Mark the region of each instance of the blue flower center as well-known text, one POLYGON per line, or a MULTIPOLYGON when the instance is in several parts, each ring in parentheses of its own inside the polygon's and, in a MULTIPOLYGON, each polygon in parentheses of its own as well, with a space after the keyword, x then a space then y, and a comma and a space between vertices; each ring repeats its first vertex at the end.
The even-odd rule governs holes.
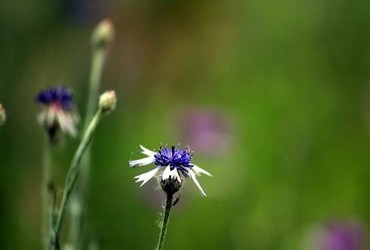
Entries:
POLYGON ((174 146, 172 146, 171 149, 167 148, 160 148, 159 152, 155 155, 155 165, 162 166, 170 166, 170 167, 172 171, 175 167, 179 170, 187 172, 187 168, 191 168, 193 166, 191 163, 192 155, 190 154, 188 149, 184 150, 177 148, 174 146))
POLYGON ((50 105, 54 105, 64 110, 65 111, 70 111, 72 110, 74 106, 72 94, 70 90, 64 87, 54 87, 49 89, 41 91, 40 91, 36 98, 37 102, 50 106, 50 105))

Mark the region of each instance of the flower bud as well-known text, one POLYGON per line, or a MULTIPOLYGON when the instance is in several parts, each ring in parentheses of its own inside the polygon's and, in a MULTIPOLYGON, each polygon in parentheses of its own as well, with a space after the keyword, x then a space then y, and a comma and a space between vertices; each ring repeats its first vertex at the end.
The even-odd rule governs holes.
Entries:
POLYGON ((179 191, 181 189, 182 183, 183 182, 179 182, 177 178, 174 178, 170 177, 166 179, 161 179, 160 183, 163 191, 168 195, 172 195, 179 191))
POLYGON ((4 124, 6 120, 6 114, 5 110, 0 102, 0 126, 4 124))
POLYGON ((96 27, 93 33, 92 38, 92 44, 93 48, 107 48, 112 41, 113 41, 115 34, 115 32, 113 24, 111 20, 109 19, 105 19, 99 23, 96 27))
POLYGON ((111 90, 112 91, 107 91, 100 96, 99 103, 99 107, 102 109, 103 113, 107 113, 115 109, 117 100, 116 96, 115 91, 111 90))

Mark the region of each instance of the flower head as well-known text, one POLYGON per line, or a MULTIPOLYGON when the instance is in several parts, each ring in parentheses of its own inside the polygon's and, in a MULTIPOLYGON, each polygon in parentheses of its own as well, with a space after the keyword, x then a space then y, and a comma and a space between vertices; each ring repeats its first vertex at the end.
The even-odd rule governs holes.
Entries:
POLYGON ((51 140, 55 139, 57 132, 60 130, 65 133, 67 133, 74 137, 77 133, 76 125, 78 121, 78 117, 74 110, 75 108, 72 94, 70 90, 64 87, 54 87, 46 90, 40 91, 36 97, 37 102, 43 105, 43 109, 38 116, 38 120, 42 126, 46 129, 49 135, 51 140))
POLYGON ((141 186, 143 185, 157 174, 157 172, 161 170, 161 181, 166 182, 169 180, 176 180, 180 184, 183 180, 183 178, 191 178, 203 195, 206 195, 196 178, 197 175, 204 174, 209 176, 213 176, 210 173, 195 165, 191 163, 192 157, 189 148, 183 150, 174 146, 170 148, 165 147, 163 148, 161 147, 158 152, 151 151, 141 145, 142 153, 146 155, 146 157, 141 159, 129 161, 130 168, 131 167, 148 165, 152 163, 157 166, 152 170, 143 174, 136 176, 136 182, 142 182, 141 186))

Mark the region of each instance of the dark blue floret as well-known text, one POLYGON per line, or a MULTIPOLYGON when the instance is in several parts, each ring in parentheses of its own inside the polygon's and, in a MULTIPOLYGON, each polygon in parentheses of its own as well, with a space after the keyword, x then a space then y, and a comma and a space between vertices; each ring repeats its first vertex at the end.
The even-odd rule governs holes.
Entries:
POLYGON ((37 101, 42 104, 48 105, 55 104, 60 106, 63 110, 68 111, 72 110, 74 106, 72 94, 70 90, 64 87, 54 87, 49 89, 41 91, 40 91, 36 98, 37 101))
POLYGON ((177 148, 174 146, 172 146, 171 149, 167 148, 161 148, 157 154, 155 154, 155 165, 162 166, 170 166, 171 170, 175 168, 186 174, 188 172, 187 168, 190 168, 194 166, 191 163, 192 155, 190 154, 188 149, 184 150, 177 148))

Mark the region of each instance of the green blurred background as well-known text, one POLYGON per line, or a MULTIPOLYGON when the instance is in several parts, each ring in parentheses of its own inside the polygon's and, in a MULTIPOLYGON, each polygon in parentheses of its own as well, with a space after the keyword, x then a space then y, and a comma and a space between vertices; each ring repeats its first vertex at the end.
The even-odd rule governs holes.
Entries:
MULTIPOLYGON (((81 116, 84 115, 90 60, 90 35, 96 24, 104 17, 113 19, 117 34, 104 70, 102 90, 115 89, 119 99, 117 110, 102 120, 92 146, 93 166, 90 181, 87 212, 88 237, 96 240, 102 249, 154 249, 159 232, 158 221, 163 197, 153 181, 140 188, 132 178, 152 168, 148 167, 133 169, 128 168, 128 160, 139 158, 139 143, 154 150, 161 144, 191 146, 194 151, 194 163, 212 173, 212 178, 204 177, 198 178, 208 196, 204 199, 190 180, 182 190, 180 201, 174 208, 164 249, 314 249, 311 244, 328 224, 336 221, 359 225, 363 241, 367 241, 370 222, 370 1, 285 0, 281 1, 197 1, 171 0, 143 1, 94 0, 42 1, 3 0, 0 4, 0 99, 7 111, 8 121, 0 130, 0 249, 41 249, 40 234, 41 209, 40 205, 41 157, 44 134, 36 122, 37 107, 34 98, 38 91, 49 86, 63 84, 73 88, 81 116)), ((76 140, 68 139, 55 153, 58 171, 57 184, 61 193, 67 168, 77 144, 76 140)), ((66 230, 62 236, 66 240, 69 234, 66 230)))

